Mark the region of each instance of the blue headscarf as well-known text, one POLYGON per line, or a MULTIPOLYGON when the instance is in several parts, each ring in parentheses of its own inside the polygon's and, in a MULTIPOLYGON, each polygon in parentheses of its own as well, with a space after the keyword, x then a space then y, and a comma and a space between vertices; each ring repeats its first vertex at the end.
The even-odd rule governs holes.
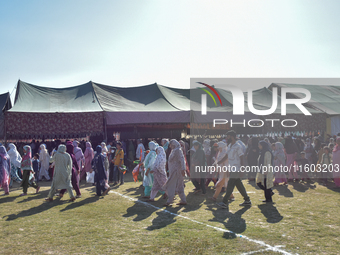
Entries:
POLYGON ((96 150, 97 154, 95 155, 100 155, 102 151, 102 147, 99 145, 97 145, 96 150))

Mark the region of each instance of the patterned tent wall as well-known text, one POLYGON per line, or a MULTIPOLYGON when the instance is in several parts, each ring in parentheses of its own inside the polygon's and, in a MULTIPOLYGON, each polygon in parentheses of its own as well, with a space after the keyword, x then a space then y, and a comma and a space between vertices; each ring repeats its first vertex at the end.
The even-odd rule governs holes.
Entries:
POLYGON ((104 129, 103 116, 103 112, 73 113, 28 113, 6 112, 7 139, 19 139, 34 138, 38 139, 69 138, 84 137, 88 135, 93 135, 102 134, 104 129))

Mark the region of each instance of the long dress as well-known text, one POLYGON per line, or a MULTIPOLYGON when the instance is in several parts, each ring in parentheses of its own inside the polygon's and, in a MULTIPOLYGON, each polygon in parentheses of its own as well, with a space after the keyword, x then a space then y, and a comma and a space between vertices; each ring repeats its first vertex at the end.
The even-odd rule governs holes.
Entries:
POLYGON ((105 188, 107 187, 106 182, 108 178, 104 166, 104 157, 101 152, 102 152, 102 150, 101 146, 98 145, 96 148, 96 154, 93 160, 92 161, 92 168, 95 172, 96 192, 97 196, 101 196, 102 192, 101 194, 102 190, 104 192, 110 188, 105 188))
POLYGON ((64 145, 59 145, 57 152, 50 158, 50 163, 56 162, 55 163, 54 174, 53 179, 48 197, 52 199, 56 189, 65 189, 69 192, 70 198, 74 198, 74 196, 72 190, 71 178, 72 176, 72 161, 70 156, 66 151, 66 146, 64 145))
POLYGON ((182 172, 186 170, 185 162, 184 158, 179 142, 173 139, 170 141, 170 145, 172 149, 168 159, 168 161, 169 177, 166 183, 163 187, 163 189, 165 189, 168 196, 167 204, 171 204, 173 201, 175 194, 176 191, 181 199, 181 202, 186 203, 186 197, 184 191, 184 178, 182 174, 182 172))
MULTIPOLYGON (((262 171, 257 173, 256 178, 256 182, 259 187, 264 190, 264 194, 266 199, 266 202, 271 202, 272 200, 272 192, 271 188, 272 188, 274 184, 273 183, 274 175, 273 171, 268 171, 266 175, 262 171)), ((264 155, 263 165, 260 161, 261 157, 260 153, 259 160, 259 167, 260 165, 264 166, 267 166, 267 169, 270 169, 270 166, 272 166, 272 155, 270 151, 266 151, 264 155)))
POLYGON ((282 172, 281 170, 281 166, 285 166, 285 156, 283 148, 283 144, 279 142, 276 142, 275 144, 275 148, 276 148, 273 154, 274 158, 274 167, 280 167, 280 171, 276 171, 275 174, 275 179, 274 184, 285 183, 287 183, 287 179, 285 174, 282 169, 282 172))
POLYGON ((42 177, 45 177, 46 180, 50 180, 50 177, 48 172, 49 168, 49 161, 50 157, 48 152, 44 144, 41 144, 40 147, 41 150, 39 156, 39 160, 41 164, 39 175, 39 180, 42 180, 42 177))
POLYGON ((163 194, 164 194, 164 192, 163 187, 167 180, 166 169, 165 171, 166 163, 166 155, 164 150, 161 146, 156 149, 157 156, 153 165, 152 168, 154 180, 153 185, 151 190, 150 199, 154 199, 156 196, 158 191, 163 194))
MULTIPOLYGON (((81 194, 78 181, 78 174, 79 168, 77 162, 73 153, 74 149, 74 147, 71 142, 69 142, 66 144, 67 152, 70 156, 72 161, 72 174, 71 181, 73 189, 76 191, 77 198, 81 196, 81 194)), ((65 193, 66 189, 64 189, 60 191, 61 196, 62 195, 65 193)))
POLYGON ((85 160, 85 166, 81 171, 81 175, 80 180, 82 180, 85 176, 86 178, 86 174, 90 174, 88 173, 90 172, 92 167, 91 164, 94 157, 94 152, 92 148, 92 146, 90 142, 86 142, 86 149, 84 154, 85 160))
MULTIPOLYGON (((218 180, 215 186, 216 188, 213 198, 217 199, 217 198, 221 191, 223 187, 226 188, 229 180, 229 172, 225 171, 226 172, 222 171, 223 167, 227 167, 228 165, 228 160, 225 161, 217 166, 221 167, 221 171, 218 172, 218 180)), ((224 158, 227 153, 226 146, 228 145, 223 142, 218 142, 219 148, 222 148, 222 151, 218 152, 216 160, 216 163, 220 161, 224 158)))
POLYGON ((144 175, 143 180, 144 192, 144 196, 148 197, 149 196, 153 185, 154 179, 154 177, 152 173, 150 173, 150 169, 151 170, 154 163, 157 155, 155 150, 157 146, 156 143, 152 142, 150 142, 149 145, 150 152, 148 154, 145 158, 144 165, 145 172, 144 175), (148 175, 146 175, 146 173, 149 169, 148 175))
POLYGON ((18 172, 18 171, 22 171, 20 170, 21 162, 22 159, 16 147, 13 143, 11 143, 7 146, 9 147, 9 151, 7 152, 10 158, 11 166, 10 164, 11 169, 10 174, 10 183, 9 185, 11 188, 13 181, 15 181, 19 183, 23 180, 19 177, 18 172))
POLYGON ((9 194, 9 185, 10 167, 11 163, 10 162, 10 158, 6 151, 5 147, 4 146, 0 146, 0 189, 2 186, 3 190, 4 188, 5 194, 9 194))

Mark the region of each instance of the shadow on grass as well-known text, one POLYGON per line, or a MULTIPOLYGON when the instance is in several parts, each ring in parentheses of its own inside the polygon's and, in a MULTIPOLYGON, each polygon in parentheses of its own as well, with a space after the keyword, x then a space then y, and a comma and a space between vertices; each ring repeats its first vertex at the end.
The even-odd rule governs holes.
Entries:
POLYGON ((280 195, 284 196, 285 197, 294 197, 293 193, 288 189, 288 185, 277 185, 279 186, 274 186, 272 189, 277 191, 279 194, 280 195))
POLYGON ((267 203, 268 204, 264 204, 258 205, 258 207, 261 211, 261 212, 266 218, 268 223, 277 223, 281 221, 284 218, 273 204, 267 203))
POLYGON ((232 232, 234 232, 233 233, 224 233, 223 237, 229 239, 235 238, 237 236, 234 233, 243 233, 246 229, 246 223, 245 219, 242 218, 242 216, 245 212, 251 208, 250 206, 243 207, 239 210, 237 212, 233 213, 227 210, 223 209, 216 208, 216 206, 214 205, 209 205, 206 210, 207 210, 211 211, 214 217, 214 218, 208 221, 223 223, 226 229, 232 232))
POLYGON ((163 228, 171 224, 176 222, 176 219, 173 219, 178 215, 178 211, 182 208, 180 207, 176 207, 174 208, 170 207, 163 211, 157 212, 157 216, 158 215, 154 220, 153 218, 152 225, 148 227, 147 226, 147 230, 151 231, 163 228))
POLYGON ((307 182, 293 182, 290 184, 294 187, 292 188, 300 192, 305 192, 310 189, 315 189, 316 187, 316 185, 311 184, 313 183, 307 182))
POLYGON ((123 217, 132 217, 136 215, 136 217, 132 220, 135 221, 141 221, 149 217, 154 212, 158 210, 158 209, 150 207, 148 207, 138 202, 136 202, 133 206, 128 208, 126 214, 123 215, 123 217))
POLYGON ((48 196, 49 190, 43 190, 45 191, 41 191, 37 194, 34 194, 25 196, 25 197, 26 198, 21 201, 17 202, 18 203, 25 203, 33 200, 46 198, 48 196))
POLYGON ((79 201, 75 200, 75 201, 71 203, 63 209, 60 210, 60 212, 64 212, 65 211, 74 209, 84 205, 92 203, 98 201, 99 199, 103 199, 105 197, 99 196, 92 196, 85 199, 79 201))
POLYGON ((18 196, 3 195, 1 195, 0 198, 0 204, 5 203, 11 202, 15 200, 17 197, 18 196))
POLYGON ((66 201, 58 199, 51 202, 44 202, 38 206, 19 212, 21 213, 16 214, 12 214, 4 216, 3 218, 5 218, 7 217, 6 221, 10 221, 15 220, 19 218, 30 216, 43 212, 50 209, 55 206, 60 205, 68 201, 66 201))

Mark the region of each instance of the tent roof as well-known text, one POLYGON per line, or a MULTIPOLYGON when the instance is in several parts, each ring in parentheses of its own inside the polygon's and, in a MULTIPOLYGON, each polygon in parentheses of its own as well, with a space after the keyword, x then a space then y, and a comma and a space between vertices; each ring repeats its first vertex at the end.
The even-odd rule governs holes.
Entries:
POLYGON ((74 112, 96 112, 103 111, 97 99, 91 82, 77 86, 65 88, 52 88, 37 86, 19 80, 18 82, 14 105, 10 112, 53 113, 57 112, 61 113, 74 112))
POLYGON ((8 91, 7 93, 1 94, 0 95, 0 108, 2 112, 6 110, 11 108, 12 106, 10 98, 10 95, 8 91))
MULTIPOLYGON (((58 112, 63 113, 74 112, 102 112, 102 111, 115 113, 120 112, 171 112, 173 113, 193 110, 200 111, 201 107, 201 94, 205 92, 198 88, 188 89, 184 89, 172 88, 160 85, 156 83, 137 87, 117 87, 91 82, 72 87, 64 88, 50 88, 33 85, 19 80, 16 93, 15 104, 9 112, 52 113, 58 112)), ((264 88, 252 91, 253 97, 253 102, 255 109, 262 110, 269 109, 272 105, 272 87, 278 87, 280 92, 280 87, 296 87, 308 89, 312 95, 312 100, 304 106, 312 113, 320 113, 324 112, 331 115, 340 114, 339 101, 340 103, 340 87, 332 86, 320 86, 293 84, 272 83, 269 88, 264 88)), ((223 89, 216 89, 221 97, 223 106, 219 105, 215 106, 212 100, 208 100, 208 111, 217 112, 232 112, 233 100, 231 92, 223 89)), ((287 105, 287 113, 292 114, 301 114, 301 111, 294 105, 287 105)), ((281 99, 279 95, 277 108, 274 113, 281 113, 281 99)), ((247 92, 244 93, 245 105, 245 112, 249 112, 247 101, 247 92)), ((302 95, 295 94, 288 95, 292 97, 298 97, 302 95)))
MULTIPOLYGON (((281 94, 281 88, 285 87, 290 88, 303 88, 308 90, 311 94, 311 99, 306 105, 318 111, 324 112, 330 115, 336 115, 340 114, 340 86, 316 85, 297 84, 277 83, 272 83, 269 87, 270 91, 274 87, 279 87, 279 94, 281 94)), ((286 97, 296 98, 305 97, 305 95, 300 93, 289 93, 286 97)))
POLYGON ((156 83, 154 84, 136 87, 130 87, 126 88, 109 86, 96 83, 93 83, 93 87, 99 102, 103 110, 109 112, 171 112, 185 110, 189 110, 190 105, 187 97, 191 94, 189 90, 181 89, 174 89, 163 86, 156 83))

